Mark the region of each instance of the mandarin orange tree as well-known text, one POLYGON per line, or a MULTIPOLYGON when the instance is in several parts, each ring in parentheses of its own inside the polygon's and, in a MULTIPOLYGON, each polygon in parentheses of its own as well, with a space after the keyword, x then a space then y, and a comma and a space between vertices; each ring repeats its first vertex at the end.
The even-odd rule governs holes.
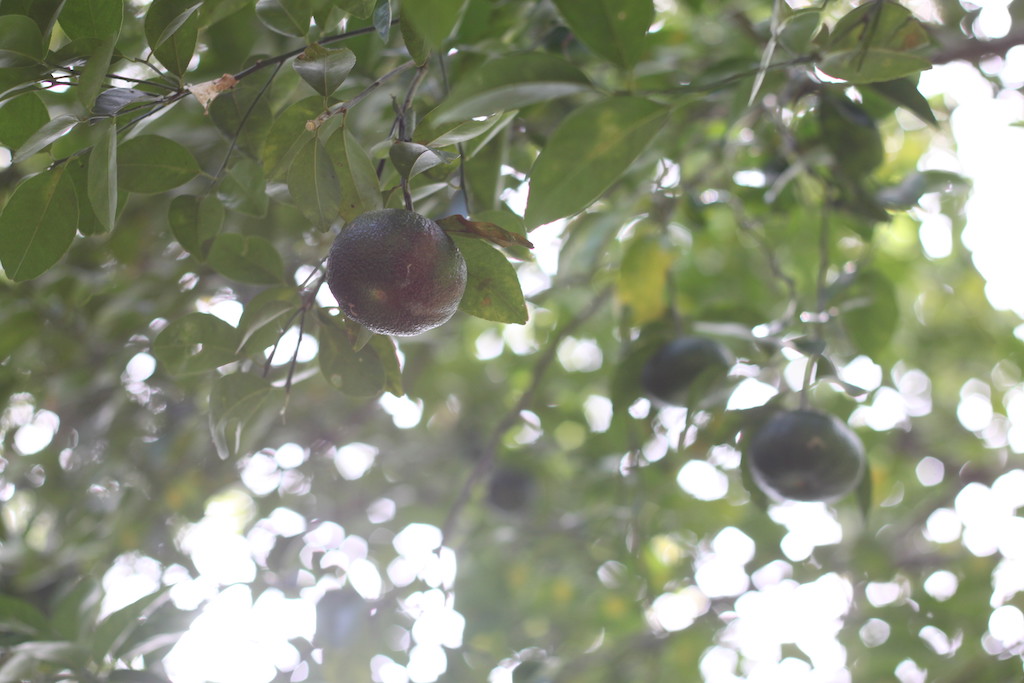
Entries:
MULTIPOLYGON (((1019 113, 1023 3, 863 0, 0 0, 0 682, 475 682, 1020 680, 1024 645, 1022 352, 1016 311, 979 273, 961 236, 971 219, 971 182, 955 154, 967 117, 989 104, 1019 113), (700 352, 679 362, 659 352, 696 338, 700 352), (977 101, 945 94, 965 82, 977 101), (793 415, 815 424, 793 433, 793 415)), ((997 164, 1010 164, 1022 131, 1003 124, 994 134, 997 164)))

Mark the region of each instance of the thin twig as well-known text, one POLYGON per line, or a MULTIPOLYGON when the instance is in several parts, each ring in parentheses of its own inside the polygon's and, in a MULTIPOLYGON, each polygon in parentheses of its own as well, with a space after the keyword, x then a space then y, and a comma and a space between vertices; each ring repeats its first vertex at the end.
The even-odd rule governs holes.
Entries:
POLYGON ((228 163, 237 145, 237 141, 240 136, 243 129, 255 108, 256 104, 262 99, 268 89, 282 66, 280 62, 275 68, 274 71, 254 97, 252 101, 240 120, 238 127, 231 139, 230 145, 220 166, 214 177, 218 180, 225 171, 228 163))
POLYGON ((340 103, 326 110, 316 118, 307 122, 306 128, 311 131, 315 130, 325 123, 329 118, 338 114, 343 114, 360 102, 391 78, 415 66, 415 62, 411 60, 397 67, 369 84, 365 89, 349 100, 340 103))
POLYGON ((463 485, 445 520, 442 530, 443 543, 451 547, 450 540, 461 512, 469 501, 476 487, 494 467, 501 439, 507 431, 520 421, 522 411, 528 408, 534 399, 546 372, 557 356, 557 350, 561 341, 597 312, 606 302, 612 291, 612 287, 605 287, 589 304, 564 326, 557 331, 547 344, 545 352, 538 360, 533 370, 531 383, 523 392, 515 404, 505 415, 493 431, 473 469, 463 485))

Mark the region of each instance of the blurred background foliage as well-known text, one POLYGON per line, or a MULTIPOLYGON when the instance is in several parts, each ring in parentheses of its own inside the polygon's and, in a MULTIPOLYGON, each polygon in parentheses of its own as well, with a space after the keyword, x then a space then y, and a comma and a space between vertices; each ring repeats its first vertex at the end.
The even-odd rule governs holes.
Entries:
POLYGON ((933 64, 1003 55, 1020 36, 1021 2, 1009 2, 1010 38, 988 44, 973 31, 979 8, 960 2, 797 2, 669 0, 205 0, 2 0, 0 7, 0 201, 0 402, 0 681, 337 681, 1020 680, 1024 621, 1021 598, 1021 348, 1016 315, 994 309, 960 235, 970 183, 920 162, 930 150, 953 148, 947 102, 918 92, 918 73, 933 64), (356 330, 339 316, 317 273, 337 228, 365 209, 402 205, 404 189, 424 216, 462 215, 528 236, 536 248, 473 249, 481 307, 419 337, 354 344, 356 330), (867 446, 871 487, 836 503, 769 503, 748 481, 740 452, 742 436, 768 406, 795 408, 803 402, 849 420, 867 446), (684 333, 712 337, 738 359, 723 385, 693 395, 689 409, 650 402, 638 379, 654 348, 684 333), (922 249, 921 223, 939 216, 953 237, 946 256, 922 249), (195 95, 199 83, 215 90, 207 111, 195 95), (501 324, 516 317, 524 295, 527 323, 501 324), (305 125, 325 113, 318 133, 305 125))

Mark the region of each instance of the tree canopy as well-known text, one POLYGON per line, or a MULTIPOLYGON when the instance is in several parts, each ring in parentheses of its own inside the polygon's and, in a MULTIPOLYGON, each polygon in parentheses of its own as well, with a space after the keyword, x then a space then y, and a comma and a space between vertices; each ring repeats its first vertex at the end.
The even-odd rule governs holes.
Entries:
MULTIPOLYGON (((924 161, 931 150, 953 148, 950 101, 920 92, 920 74, 956 59, 974 65, 995 93, 1005 88, 992 61, 1023 41, 1017 0, 1006 39, 986 40, 967 2, 617 0, 2 0, 0 13, 0 183, 0 682, 377 681, 579 682, 708 680, 1019 680, 1024 636, 1020 411, 1024 362, 1015 315, 994 309, 960 235, 970 182, 924 161), (468 282, 454 319, 416 337, 375 336, 341 314, 323 279, 333 238, 358 216, 384 207, 412 210, 439 223, 465 258, 468 282), (855 490, 824 502, 783 500, 750 465, 751 442, 777 414, 795 410, 827 414, 829 448, 847 443, 855 490), (660 352, 677 339, 699 339, 700 360, 670 361, 660 352), (937 222, 951 239, 947 254, 928 253, 920 235, 937 222)), ((813 484, 802 478, 779 489, 797 498, 813 484)))

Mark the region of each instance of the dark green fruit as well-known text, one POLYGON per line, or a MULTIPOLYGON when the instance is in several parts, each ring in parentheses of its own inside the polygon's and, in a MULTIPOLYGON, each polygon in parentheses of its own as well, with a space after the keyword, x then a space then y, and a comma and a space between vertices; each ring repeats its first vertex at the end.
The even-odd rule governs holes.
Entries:
POLYGON ((345 316, 376 333, 400 336, 415 335, 443 324, 453 316, 465 291, 467 272, 465 261, 453 241, 434 221, 414 212, 398 209, 382 209, 361 215, 346 226, 333 242, 327 262, 327 283, 345 316))
POLYGON ((648 394, 662 403, 681 406, 686 404, 690 390, 698 379, 709 384, 726 375, 734 363, 734 358, 727 348, 718 342, 704 337, 681 337, 669 342, 657 350, 646 362, 641 375, 641 384, 648 394))
POLYGON ((866 467, 864 447, 858 436, 842 421, 832 415, 808 410, 776 412, 755 434, 747 452, 751 474, 756 484, 767 494, 778 499, 789 499, 803 501, 830 501, 840 498, 854 489, 864 475, 866 467))

